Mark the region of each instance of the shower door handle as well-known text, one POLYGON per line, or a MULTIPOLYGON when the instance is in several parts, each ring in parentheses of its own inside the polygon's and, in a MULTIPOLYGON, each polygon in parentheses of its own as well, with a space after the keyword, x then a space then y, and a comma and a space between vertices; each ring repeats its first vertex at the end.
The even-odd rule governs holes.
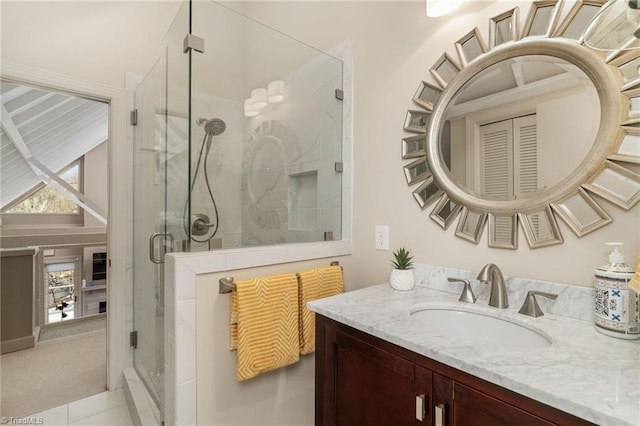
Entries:
POLYGON ((166 241, 169 240, 169 248, 168 252, 173 251, 174 243, 174 238, 172 234, 168 233, 157 232, 152 234, 149 239, 149 255, 150 261, 156 264, 160 264, 164 263, 164 256, 167 251, 167 246, 166 241), (164 248, 161 253, 161 258, 156 258, 155 254, 156 240, 159 237, 163 237, 163 246, 164 248))

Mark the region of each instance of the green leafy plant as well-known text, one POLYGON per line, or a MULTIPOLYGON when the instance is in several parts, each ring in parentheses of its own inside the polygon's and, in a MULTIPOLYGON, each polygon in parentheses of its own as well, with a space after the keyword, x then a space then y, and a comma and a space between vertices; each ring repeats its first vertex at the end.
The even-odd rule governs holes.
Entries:
POLYGON ((404 248, 401 248, 393 253, 395 259, 391 262, 395 269, 405 270, 412 269, 413 261, 412 263, 413 256, 411 255, 411 251, 404 248))

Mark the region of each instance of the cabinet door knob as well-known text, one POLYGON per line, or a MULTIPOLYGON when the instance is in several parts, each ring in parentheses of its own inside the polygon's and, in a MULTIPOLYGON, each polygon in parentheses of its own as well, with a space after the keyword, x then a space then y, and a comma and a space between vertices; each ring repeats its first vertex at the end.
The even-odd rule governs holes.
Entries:
POLYGON ((426 395, 423 394, 416 396, 416 419, 420 421, 423 421, 425 417, 425 396, 426 395))
POLYGON ((445 406, 444 404, 440 404, 436 406, 435 407, 435 426, 445 426, 445 406))

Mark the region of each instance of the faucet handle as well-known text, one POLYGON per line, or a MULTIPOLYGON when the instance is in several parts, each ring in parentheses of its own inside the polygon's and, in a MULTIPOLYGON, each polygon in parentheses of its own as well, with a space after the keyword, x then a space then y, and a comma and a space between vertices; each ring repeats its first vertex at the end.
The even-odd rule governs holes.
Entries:
POLYGON ((559 295, 550 293, 531 290, 533 291, 528 291, 523 304, 518 313, 534 317, 544 316, 544 314, 537 302, 535 296, 540 296, 548 298, 554 300, 559 295))
POLYGON ((458 300, 463 302, 470 303, 475 303, 477 299, 472 290, 469 280, 457 278, 449 277, 446 279, 450 282, 459 282, 464 283, 464 287, 460 296, 458 300))

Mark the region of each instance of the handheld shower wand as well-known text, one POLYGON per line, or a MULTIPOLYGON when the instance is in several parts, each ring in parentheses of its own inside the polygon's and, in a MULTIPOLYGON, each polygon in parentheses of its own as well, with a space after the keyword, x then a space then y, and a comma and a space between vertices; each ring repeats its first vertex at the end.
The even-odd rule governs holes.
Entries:
POLYGON ((204 243, 210 241, 216 234, 219 228, 220 219, 216 201, 212 189, 208 171, 207 160, 213 141, 213 137, 222 134, 226 128, 226 124, 223 120, 216 118, 210 119, 198 118, 197 124, 203 127, 205 132, 199 152, 198 158, 189 191, 191 196, 194 190, 200 168, 202 167, 204 175, 204 180, 213 209, 213 216, 212 221, 206 214, 198 213, 191 215, 191 225, 189 230, 187 214, 187 208, 190 196, 185 202, 185 206, 183 216, 184 221, 185 233, 190 234, 193 241, 204 243), (201 239, 195 237, 206 237, 201 239))

